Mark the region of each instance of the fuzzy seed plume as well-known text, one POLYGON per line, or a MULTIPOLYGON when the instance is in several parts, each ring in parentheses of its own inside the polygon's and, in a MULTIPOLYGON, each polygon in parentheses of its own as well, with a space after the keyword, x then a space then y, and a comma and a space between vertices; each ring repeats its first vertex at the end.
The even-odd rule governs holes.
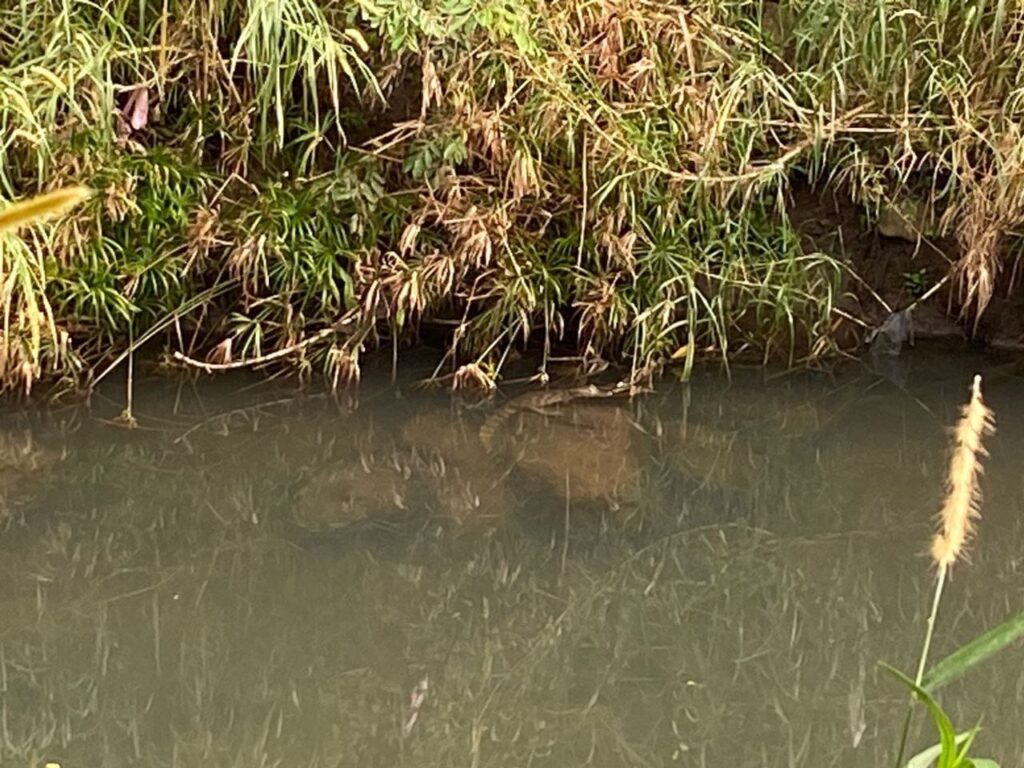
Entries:
POLYGON ((0 211, 0 234, 15 231, 25 226, 63 214, 90 197, 92 193, 90 189, 80 186, 74 186, 60 189, 12 204, 0 211))
POLYGON ((984 403, 981 391, 981 376, 975 376, 972 384, 970 402, 961 408, 961 417, 954 431, 953 450, 950 462, 946 496, 940 514, 940 527, 933 539, 931 553, 934 561, 941 570, 949 569, 963 553, 963 549, 973 533, 974 521, 980 517, 980 505, 981 495, 978 478, 982 470, 980 459, 987 454, 982 444, 983 437, 994 432, 994 414, 984 403))

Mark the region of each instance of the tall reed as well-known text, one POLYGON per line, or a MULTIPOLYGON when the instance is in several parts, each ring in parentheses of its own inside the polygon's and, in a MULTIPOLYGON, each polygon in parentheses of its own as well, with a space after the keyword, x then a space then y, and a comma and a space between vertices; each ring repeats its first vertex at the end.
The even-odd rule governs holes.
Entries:
MULTIPOLYGON (((937 615, 947 577, 954 564, 965 555, 964 550, 974 531, 974 521, 980 518, 981 493, 979 479, 982 470, 981 457, 988 455, 982 443, 983 436, 995 432, 994 412, 984 404, 981 389, 981 375, 976 375, 972 381, 970 402, 961 408, 961 416, 953 432, 953 448, 950 459, 945 497, 939 516, 939 528, 932 539, 931 556, 937 568, 937 578, 923 646, 913 684, 920 687, 924 677, 934 632, 937 615)), ((896 766, 901 766, 909 728, 910 716, 908 712, 901 740, 896 766)))

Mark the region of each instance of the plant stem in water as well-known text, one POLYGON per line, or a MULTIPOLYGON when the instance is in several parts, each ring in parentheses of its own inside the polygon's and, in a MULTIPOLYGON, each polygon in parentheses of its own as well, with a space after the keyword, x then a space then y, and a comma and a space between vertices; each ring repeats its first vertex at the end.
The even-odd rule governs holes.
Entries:
POLYGON ((946 577, 947 569, 945 566, 940 566, 934 596, 931 612, 928 621, 924 644, 919 662, 917 673, 915 677, 915 684, 920 686, 923 679, 934 631, 934 627, 946 577))

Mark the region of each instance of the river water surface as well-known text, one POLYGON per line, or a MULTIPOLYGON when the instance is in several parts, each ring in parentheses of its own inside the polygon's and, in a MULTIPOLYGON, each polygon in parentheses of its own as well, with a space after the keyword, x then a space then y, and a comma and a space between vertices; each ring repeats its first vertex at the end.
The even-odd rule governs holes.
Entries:
MULTIPOLYGON (((970 563, 957 567, 939 619, 935 659, 1024 608, 1024 368, 980 358, 918 355, 886 377, 856 363, 825 373, 705 372, 632 401, 589 401, 542 411, 514 407, 511 395, 478 404, 384 380, 364 382, 357 404, 234 379, 142 383, 137 394, 135 431, 114 424, 120 392, 107 389, 85 406, 5 413, 0 427, 0 765, 237 767, 374 766, 890 766, 907 698, 878 662, 913 671, 935 576, 925 555, 944 480, 948 433, 974 371, 981 372, 1000 430, 988 442, 984 513, 970 563)), ((981 723, 978 748, 1009 766, 1024 766, 1024 653, 1018 646, 941 691, 941 700, 961 728, 981 723)), ((935 739, 920 716, 912 740, 918 749, 935 739)))

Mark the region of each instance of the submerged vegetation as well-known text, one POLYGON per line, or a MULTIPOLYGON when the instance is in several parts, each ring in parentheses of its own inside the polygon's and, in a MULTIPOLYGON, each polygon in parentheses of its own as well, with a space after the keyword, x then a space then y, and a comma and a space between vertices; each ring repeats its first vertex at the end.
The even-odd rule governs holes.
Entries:
POLYGON ((696 7, 632 0, 549 4, 481 0, 17 0, 0 8, 0 197, 15 200, 74 182, 101 192, 58 225, 3 236, 4 386, 24 388, 40 377, 95 378, 131 347, 150 342, 211 370, 264 363, 324 374, 336 385, 359 376, 361 354, 382 342, 396 349, 425 335, 442 340, 454 382, 492 383, 515 348, 533 341, 547 359, 558 345, 586 362, 600 357, 629 361, 634 379, 643 379, 667 361, 748 351, 795 361, 834 349, 837 329, 864 314, 846 295, 864 288, 844 247, 818 247, 794 226, 790 191, 804 184, 848 200, 891 229, 894 220, 928 243, 945 238, 955 306, 976 317, 992 298, 1002 267, 1019 254, 1024 213, 1024 74, 1024 10, 1017 2, 969 3, 714 0, 696 7), (55 323, 39 334, 30 318, 51 306, 55 323))
MULTIPOLYGON (((936 507, 927 491, 944 473, 942 417, 962 389, 958 361, 944 362, 948 376, 918 358, 909 396, 856 366, 841 367, 836 376, 763 377, 757 370, 705 376, 642 398, 575 401, 553 412, 519 409, 484 444, 494 406, 479 407, 432 393, 365 399, 353 410, 323 394, 296 398, 290 388, 156 384, 140 389, 137 407, 145 427, 128 434, 105 423, 120 406, 98 396, 89 408, 9 409, 0 432, 0 765, 333 766, 783 766, 802 768, 893 767, 909 695, 875 664, 881 658, 914 669, 936 579, 921 554, 936 507)), ((1024 630, 1021 618, 957 652, 954 648, 1019 611, 1024 593, 1020 572, 1024 532, 1018 462, 1006 448, 1024 436, 1018 381, 991 374, 985 392, 1000 411, 1000 446, 988 439, 986 518, 970 556, 947 584, 923 689, 965 730, 981 721, 977 745, 1009 768, 1024 749, 1016 703, 1024 680, 1024 647, 1018 643, 985 664, 971 664, 1024 630)), ((912 754, 936 741, 920 715, 906 740, 912 754)), ((367 371, 367 390, 385 373, 367 371)), ((910 768, 929 766, 927 750, 910 768)))

